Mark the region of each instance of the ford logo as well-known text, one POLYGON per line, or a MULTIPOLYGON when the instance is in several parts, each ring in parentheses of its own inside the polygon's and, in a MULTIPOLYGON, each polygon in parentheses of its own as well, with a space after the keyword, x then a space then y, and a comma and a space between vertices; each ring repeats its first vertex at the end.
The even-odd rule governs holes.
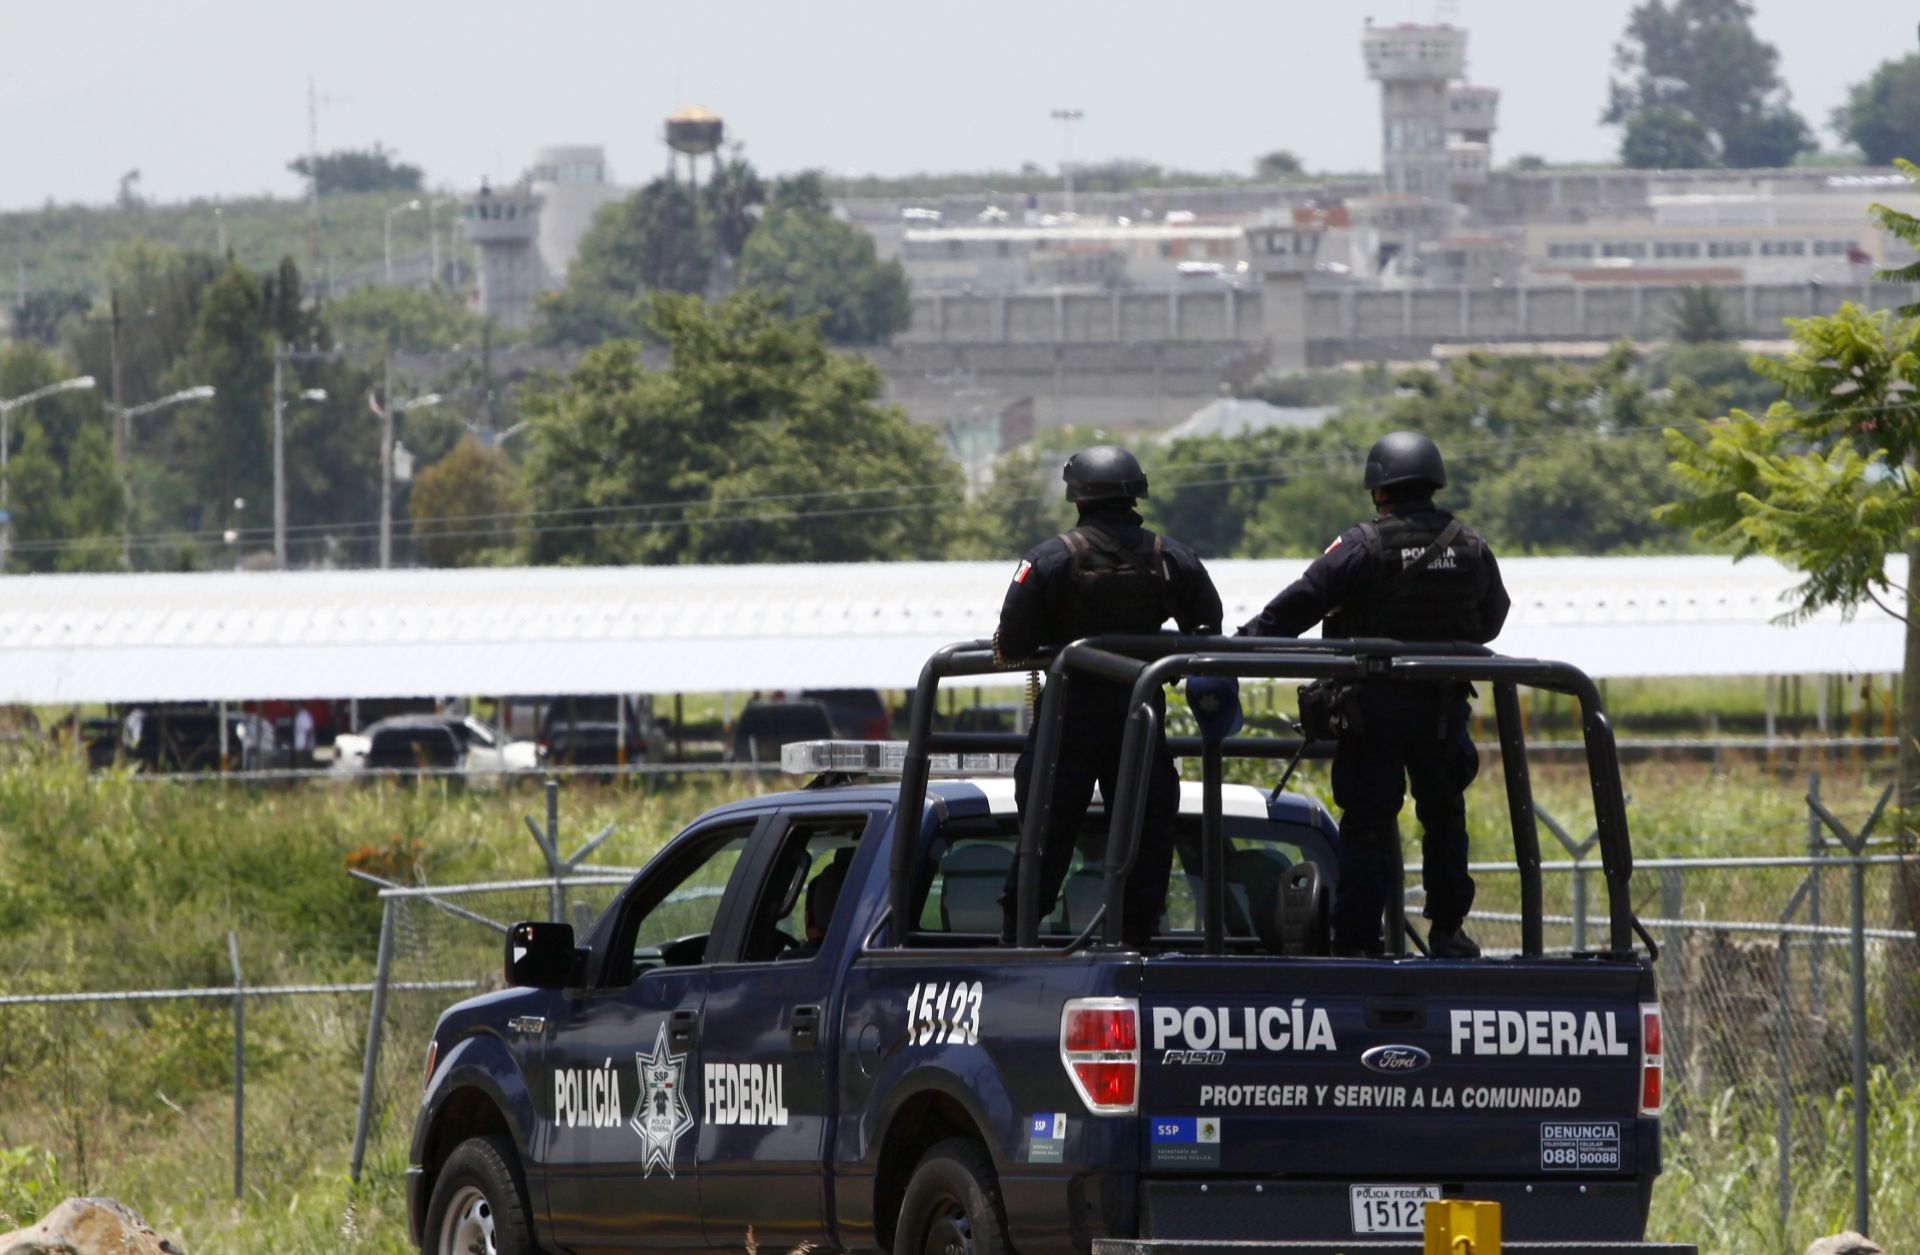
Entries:
POLYGON ((1373 1071, 1385 1074, 1399 1074, 1416 1072, 1427 1067, 1432 1059, 1427 1051, 1418 1047, 1398 1044, 1377 1046, 1364 1052, 1361 1059, 1364 1066, 1373 1071))

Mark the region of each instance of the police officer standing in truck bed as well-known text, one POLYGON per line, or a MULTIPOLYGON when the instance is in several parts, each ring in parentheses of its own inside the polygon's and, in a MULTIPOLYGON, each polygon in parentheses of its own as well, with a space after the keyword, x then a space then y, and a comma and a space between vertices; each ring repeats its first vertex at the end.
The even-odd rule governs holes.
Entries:
MULTIPOLYGON (((997 656, 1008 662, 1028 658, 1042 646, 1060 646, 1091 635, 1155 633, 1171 617, 1186 634, 1218 634, 1223 620, 1222 601, 1200 559, 1188 546, 1145 529, 1135 502, 1148 496, 1148 480, 1135 458, 1124 449, 1106 444, 1077 453, 1063 465, 1067 499, 1079 507, 1079 525, 1030 549, 1016 569, 1002 609, 995 640, 997 656)), ((1127 685, 1076 674, 1072 682, 1054 780, 1049 823, 1042 837, 1038 898, 1041 918, 1046 918, 1062 888, 1096 780, 1109 804, 1113 798, 1130 691, 1127 685)), ((1179 773, 1163 743, 1153 754, 1137 861, 1127 883, 1122 935, 1130 945, 1146 945, 1164 908, 1172 855, 1172 823, 1179 804, 1179 773)), ((1016 796, 1022 817, 1027 814, 1036 730, 1031 729, 1016 768, 1016 796)), ((1016 864, 1009 869, 1002 898, 1004 940, 1014 933, 1016 864)))
MULTIPOLYGON (((1239 630, 1246 635, 1293 638, 1320 621, 1328 638, 1386 637, 1400 640, 1489 642, 1499 634, 1511 605, 1492 552, 1481 537, 1435 506, 1431 496, 1447 482, 1439 448, 1423 434, 1402 431, 1383 436, 1370 450, 1363 479, 1380 515, 1342 533, 1304 573, 1239 630)), ((1435 957, 1476 958, 1480 948, 1461 928, 1475 895, 1469 873, 1464 791, 1477 773, 1478 759, 1468 731, 1468 686, 1446 683, 1360 685, 1360 729, 1339 737, 1332 773, 1335 803, 1342 809, 1340 872, 1332 923, 1336 954, 1378 955, 1391 863, 1386 843, 1398 840, 1396 822, 1409 780, 1423 831, 1423 861, 1430 953, 1435 957)))

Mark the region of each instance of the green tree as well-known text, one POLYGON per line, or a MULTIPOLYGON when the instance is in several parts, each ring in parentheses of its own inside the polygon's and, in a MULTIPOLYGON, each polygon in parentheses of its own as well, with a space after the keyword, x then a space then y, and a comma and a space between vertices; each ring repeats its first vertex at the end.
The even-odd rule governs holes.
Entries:
POLYGON ((530 445, 524 482, 542 522, 530 546, 534 561, 598 563, 869 561, 943 557, 947 541, 943 519, 959 505, 960 477, 934 432, 880 401, 884 380, 871 362, 831 352, 815 323, 782 317, 767 293, 741 291, 712 306, 690 296, 662 293, 654 301, 652 329, 672 350, 668 369, 648 370, 631 342, 609 342, 591 350, 565 379, 524 400, 530 445))
POLYGON ((1653 510, 1672 499, 1679 486, 1660 443, 1641 431, 1629 436, 1570 441, 1549 446, 1479 480, 1473 492, 1473 524, 1503 552, 1592 555, 1680 551, 1686 547, 1672 529, 1655 521, 1653 510))
POLYGON ((823 213, 830 212, 830 203, 824 175, 819 170, 807 170, 776 179, 768 203, 769 210, 802 210, 823 213))
POLYGON ((1784 359, 1753 358, 1752 369, 1781 387, 1784 398, 1758 417, 1738 408, 1700 434, 1671 428, 1664 437, 1683 491, 1657 515, 1713 544, 1731 546, 1737 556, 1771 555, 1804 575, 1789 620, 1802 619, 1830 605, 1852 611, 1869 602, 1906 623, 1906 645, 1901 760, 1902 798, 1910 816, 1920 796, 1920 711, 1913 681, 1920 676, 1920 597, 1888 580, 1888 556, 1906 550, 1912 570, 1920 570, 1920 477, 1915 467, 1920 435, 1920 322, 1846 304, 1831 316, 1786 320, 1793 347, 1784 359))
POLYGON ((1703 123, 1687 111, 1672 105, 1653 105, 1636 112, 1627 119, 1621 147, 1621 160, 1627 167, 1642 169, 1683 169, 1707 167, 1717 164, 1711 136, 1703 123))
MULTIPOLYGON (((9 567, 21 571, 111 570, 120 568, 124 494, 112 454, 111 428, 97 392, 75 391, 49 397, 9 414, 10 463, 8 471, 12 553, 9 567)), ((15 397, 74 375, 74 369, 37 345, 14 345, 0 352, 0 397, 15 397)))
POLYGON ((542 339, 550 343, 593 344, 610 337, 641 335, 647 323, 647 294, 658 291, 700 293, 706 289, 714 261, 714 247, 702 226, 692 193, 683 184, 660 177, 624 200, 602 207, 584 236, 563 290, 543 296, 539 306, 542 339))
POLYGON ((1299 156, 1290 150, 1278 149, 1261 155, 1254 161, 1254 174, 1256 179, 1263 181, 1279 181, 1304 173, 1299 156))
POLYGON ((514 467, 505 454, 468 434, 444 457, 416 475, 408 504, 414 538, 428 566, 457 567, 503 564, 514 556, 520 495, 514 467))
POLYGON ((109 253, 105 273, 110 294, 88 314, 70 318, 66 324, 66 352, 81 372, 95 376, 105 399, 112 399, 117 359, 121 402, 132 407, 163 395, 164 381, 198 325, 205 293, 228 265, 208 253, 190 252, 137 240, 116 245, 109 253))
POLYGON ((871 236, 822 212, 801 208, 772 208, 747 239, 740 261, 739 282, 744 287, 763 287, 776 295, 789 316, 819 316, 826 338, 837 344, 884 344, 911 322, 911 304, 904 270, 897 260, 880 261, 871 236))
POLYGON ((12 332, 15 339, 30 340, 50 347, 57 343, 64 323, 68 318, 85 314, 92 306, 92 299, 84 292, 55 289, 27 291, 24 300, 11 306, 12 332))
POLYGON ((955 533, 948 557, 985 561, 1011 560, 1045 539, 1073 526, 1074 511, 1064 498, 1060 473, 1062 457, 1056 453, 1028 446, 1008 454, 996 464, 992 480, 965 512, 965 525, 955 533))
POLYGON ((1910 54, 1902 59, 1883 62, 1867 80, 1852 86, 1846 103, 1832 111, 1831 126, 1841 137, 1858 147, 1869 164, 1890 165, 1896 158, 1915 155, 1916 137, 1920 135, 1920 54, 1910 54))
POLYGON ((405 351, 435 351, 479 344, 483 320, 437 292, 368 283, 329 301, 324 308, 326 320, 344 346, 361 358, 371 360, 383 357, 388 344, 405 351))
POLYGON ((1696 285, 1686 289, 1673 299, 1668 310, 1668 320, 1674 339, 1686 345, 1731 340, 1733 333, 1726 312, 1716 292, 1706 285, 1696 285))
MULTIPOLYGON (((1920 252, 1920 219, 1880 203, 1869 205, 1869 215, 1875 223, 1915 250, 1920 252)), ((1875 271, 1875 279, 1906 284, 1920 283, 1920 259, 1904 267, 1875 271)), ((1920 186, 1920 166, 1904 158, 1895 158, 1893 163, 1910 182, 1920 186)), ((1920 303, 1901 306, 1899 313, 1906 317, 1920 316, 1920 303)))
MULTIPOLYGON (((1655 106, 1678 106, 1698 120, 1717 138, 1722 160, 1732 167, 1788 166, 1798 153, 1812 146, 1805 122, 1791 109, 1788 92, 1777 74, 1778 51, 1753 32, 1751 0, 1644 0, 1631 12, 1624 38, 1616 45, 1614 63, 1619 75, 1609 81, 1609 102, 1602 121, 1620 124, 1655 106)), ((1646 167, 1696 165, 1704 162, 1628 162, 1646 167)))
POLYGON ((701 197, 718 252, 726 258, 737 259, 754 227, 757 216, 767 197, 766 185, 752 166, 736 149, 726 161, 717 164, 709 181, 701 189, 701 197))
POLYGON ((303 177, 311 177, 318 170, 318 189, 321 195, 379 191, 418 191, 422 186, 423 173, 419 166, 396 161, 396 154, 377 143, 371 149, 346 149, 320 154, 316 160, 303 155, 289 162, 287 169, 303 177))
POLYGON ((168 390, 209 384, 217 390, 213 399, 164 412, 153 421, 166 424, 175 439, 158 441, 160 449, 186 454, 188 483, 202 517, 210 526, 220 505, 237 497, 264 505, 269 502, 272 345, 267 326, 268 302, 256 275, 234 262, 207 290, 199 321, 185 350, 165 381, 168 390))

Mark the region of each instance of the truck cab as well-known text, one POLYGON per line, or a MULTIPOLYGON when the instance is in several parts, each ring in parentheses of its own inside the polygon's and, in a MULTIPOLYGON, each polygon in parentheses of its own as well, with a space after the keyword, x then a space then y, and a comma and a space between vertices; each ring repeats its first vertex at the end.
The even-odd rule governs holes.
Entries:
POLYGON ((1038 773, 1057 755, 1064 698, 1077 674, 1136 683, 1119 788, 1088 818, 1061 899, 1043 910, 1032 887, 1039 817, 1019 814, 1008 778, 1020 738, 933 729, 938 683, 998 666, 984 641, 942 650, 923 672, 909 741, 789 745, 788 765, 814 776, 809 788, 715 808, 673 839, 581 936, 559 921, 526 921, 508 930, 505 971, 512 988, 451 1007, 434 1031, 408 1175, 413 1236, 425 1252, 707 1249, 756 1242, 935 1255, 1087 1251, 1102 1240, 1177 1244, 1210 1239, 1417 1240, 1424 1202, 1445 1196, 1501 1201, 1509 1239, 1596 1242, 1639 1251, 1659 1165, 1660 1040, 1651 950, 1616 891, 1606 950, 1549 956, 1540 945, 1538 875, 1514 683, 1552 685, 1589 700, 1588 744, 1610 891, 1630 874, 1610 736, 1590 682, 1570 668, 1449 647, 1155 637, 1080 643, 1053 656, 1032 749, 1038 773), (1141 764, 1161 736, 1153 691, 1180 676, 1297 674, 1493 684, 1507 760, 1504 772, 1532 921, 1517 952, 1468 961, 1422 958, 1416 928, 1394 919, 1387 959, 1330 958, 1325 917, 1336 874, 1337 824, 1312 798, 1222 781, 1226 754, 1290 761, 1327 749, 1286 738, 1171 738, 1203 778, 1183 784, 1167 910, 1146 947, 1121 943, 1117 910, 1139 837, 1141 764), (1009 868, 1019 868, 1017 936, 1002 942, 1000 898, 1009 868))

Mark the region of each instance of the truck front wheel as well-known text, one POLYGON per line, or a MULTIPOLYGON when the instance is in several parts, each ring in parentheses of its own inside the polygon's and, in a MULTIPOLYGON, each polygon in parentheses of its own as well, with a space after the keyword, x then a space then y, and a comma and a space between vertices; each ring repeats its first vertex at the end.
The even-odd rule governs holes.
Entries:
POLYGON ((435 1183, 424 1226, 423 1255, 536 1255, 526 1205, 511 1165, 512 1143, 501 1137, 474 1137, 463 1142, 450 1154, 435 1183))
POLYGON ((1010 1250, 994 1171, 988 1155, 977 1141, 954 1137, 936 1144, 922 1157, 904 1193, 892 1255, 1009 1255, 1010 1250))

